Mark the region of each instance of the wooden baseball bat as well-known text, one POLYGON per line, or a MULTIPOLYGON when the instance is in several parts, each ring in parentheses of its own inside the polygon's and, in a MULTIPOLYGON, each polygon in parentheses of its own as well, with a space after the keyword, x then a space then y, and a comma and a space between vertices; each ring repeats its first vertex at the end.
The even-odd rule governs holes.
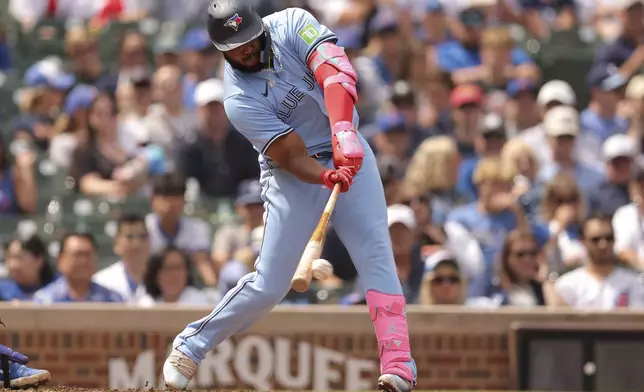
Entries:
POLYGON ((291 282, 291 287, 298 292, 304 292, 308 290, 313 277, 312 272, 312 265, 313 261, 320 258, 326 236, 327 228, 329 221, 337 200, 340 191, 341 183, 336 183, 334 187, 321 216, 316 228, 307 244, 291 282))

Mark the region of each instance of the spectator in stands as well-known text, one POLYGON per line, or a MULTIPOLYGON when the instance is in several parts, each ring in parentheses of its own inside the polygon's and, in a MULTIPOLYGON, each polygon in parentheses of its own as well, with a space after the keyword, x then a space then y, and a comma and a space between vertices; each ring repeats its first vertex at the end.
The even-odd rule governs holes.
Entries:
MULTIPOLYGON (((362 49, 361 35, 359 29, 352 27, 335 29, 334 31, 338 37, 338 45, 344 48, 346 53, 352 64, 358 76, 358 91, 360 98, 356 103, 360 118, 361 128, 375 121, 376 113, 382 108, 386 101, 388 96, 387 85, 381 78, 375 63, 373 59, 363 54, 362 49)), ((368 135, 362 130, 360 131, 367 137, 368 135)))
POLYGON ((97 196, 103 196, 110 195, 123 196, 135 193, 142 184, 138 181, 121 181, 114 178, 115 171, 134 156, 134 151, 126 147, 126 141, 121 140, 117 119, 117 111, 114 97, 106 93, 101 93, 96 96, 89 109, 88 142, 78 146, 73 155, 69 172, 74 179, 79 190, 86 195, 97 196))
POLYGON ((644 169, 640 164, 635 168, 630 185, 630 197, 632 202, 617 209, 612 219, 613 229, 615 233, 615 244, 614 249, 618 257, 623 263, 636 269, 640 269, 644 268, 644 219, 641 218, 644 214, 644 169))
POLYGON ((25 71, 23 83, 25 88, 20 91, 20 99, 25 104, 23 109, 27 109, 28 113, 37 116, 47 116, 54 117, 58 115, 64 102, 65 94, 75 83, 75 79, 73 75, 66 72, 60 59, 53 57, 48 57, 32 65, 25 71))
POLYGON ((371 56, 375 64, 381 79, 388 84, 393 84, 395 80, 405 79, 409 74, 409 63, 401 36, 399 21, 394 12, 379 11, 370 22, 369 30, 371 37, 369 44, 371 56))
POLYGON ((391 238, 397 272, 402 285, 405 296, 408 303, 416 303, 417 301, 421 280, 416 278, 422 276, 423 263, 420 258, 420 249, 417 242, 417 238, 414 234, 417 228, 414 211, 410 207, 400 204, 388 206, 387 210, 389 233, 391 238))
POLYGON ((575 155, 575 147, 580 128, 578 112, 573 108, 568 106, 554 107, 546 113, 543 123, 543 127, 548 138, 551 154, 553 162, 542 167, 539 175, 542 181, 547 182, 560 173, 568 173, 571 177, 576 179, 579 186, 582 192, 586 198, 597 189, 603 178, 602 174, 593 167, 579 161, 575 155))
POLYGON ((623 96, 623 88, 626 81, 612 77, 616 73, 602 65, 590 71, 588 77, 591 99, 588 107, 580 115, 581 133, 577 150, 579 158, 592 163, 602 164, 601 149, 605 141, 612 135, 626 133, 629 125, 627 120, 618 114, 618 105, 623 96))
POLYGON ((536 83, 525 79, 514 79, 508 83, 506 90, 507 95, 509 99, 505 112, 508 136, 513 137, 539 124, 540 118, 539 108, 537 101, 538 88, 536 83))
POLYGON ((223 104, 224 91, 222 82, 217 79, 211 79, 199 84, 195 92, 195 100, 198 106, 199 130, 196 139, 185 144, 179 151, 178 170, 188 178, 193 177, 199 182, 200 188, 204 195, 211 197, 235 197, 239 185, 243 180, 259 178, 259 166, 257 162, 257 153, 249 142, 238 132, 234 131, 226 116, 223 104))
POLYGON ((512 79, 522 78, 537 82, 540 77, 540 72, 526 52, 516 46, 508 29, 504 27, 485 27, 485 16, 482 10, 475 8, 467 8, 460 13, 458 22, 463 27, 457 30, 457 40, 446 42, 437 46, 437 58, 438 66, 444 70, 452 73, 452 77, 455 83, 459 84, 468 83, 484 83, 490 86, 501 86, 505 89, 505 84, 512 79))
MULTIPOLYGON (((445 42, 449 39, 448 22, 444 7, 440 0, 429 0, 425 2, 420 25, 421 41, 427 46, 433 49, 435 45, 445 42)), ((433 56, 433 50, 426 55, 433 56)))
POLYGON ((116 76, 109 72, 101 61, 98 41, 95 35, 89 28, 82 26, 74 26, 67 30, 65 41, 65 49, 67 57, 67 66, 76 78, 77 82, 94 86, 101 90, 115 93, 117 86, 117 80, 116 76))
POLYGON ((633 141, 636 151, 639 156, 644 150, 644 75, 638 75, 633 77, 627 86, 625 93, 626 102, 625 102, 628 114, 629 126, 628 134, 633 141))
POLYGON ((413 151, 412 147, 413 129, 408 128, 404 115, 398 112, 381 114, 377 119, 376 123, 381 132, 382 137, 373 139, 378 141, 377 146, 378 151, 381 156, 391 156, 397 161, 401 168, 406 167, 409 158, 409 154, 413 151))
POLYGON ((131 144, 135 147, 142 146, 150 141, 149 130, 146 126, 145 119, 149 112, 149 108, 153 101, 152 84, 152 75, 147 70, 132 71, 127 80, 124 79, 117 89, 117 99, 120 95, 124 95, 130 99, 127 106, 118 101, 119 115, 119 121, 124 139, 132 140, 131 144))
POLYGON ((519 229, 511 232, 506 236, 501 253, 501 257, 499 273, 487 297, 491 298, 493 303, 502 306, 515 306, 526 307, 543 306, 547 304, 546 295, 547 288, 542 285, 540 276, 545 276, 547 271, 540 272, 546 264, 539 260, 542 256, 536 240, 529 230, 519 229))
POLYGON ((521 139, 517 138, 510 138, 504 146, 500 155, 504 165, 509 167, 516 173, 513 182, 512 194, 518 198, 529 221, 534 221, 538 213, 540 203, 543 191, 544 183, 538 179, 539 167, 539 162, 534 150, 521 139))
POLYGON ((548 225, 551 236, 551 243, 548 259, 552 271, 559 273, 581 265, 585 262, 586 252, 581 239, 581 224, 586 214, 586 209, 579 189, 575 182, 574 178, 567 174, 563 173, 554 177, 552 181, 546 185, 544 193, 540 216, 541 220, 548 225))
POLYGON ((59 278, 36 292, 33 298, 36 303, 47 304, 62 302, 123 302, 123 298, 119 294, 104 287, 92 280, 92 276, 96 271, 97 265, 96 244, 94 238, 91 234, 73 232, 65 235, 61 241, 61 247, 57 262, 58 269, 61 275, 59 278))
POLYGON ((484 95, 482 90, 479 86, 472 84, 466 84, 456 87, 452 92, 450 98, 450 104, 452 108, 452 117, 454 125, 454 130, 449 134, 456 139, 459 152, 464 160, 476 156, 474 142, 475 138, 478 133, 484 113, 483 108, 484 95))
POLYGON ((251 239, 251 234, 255 228, 263 226, 263 218, 264 210, 262 196, 262 186, 258 180, 245 180, 240 184, 237 198, 235 202, 236 212, 241 218, 241 223, 224 225, 217 230, 213 239, 212 258, 217 271, 222 268, 225 263, 229 262, 237 251, 250 245, 251 239))
MULTIPOLYGON (((542 121, 548 112, 555 107, 564 105, 572 107, 576 105, 576 95, 573 89, 568 83, 561 80, 551 80, 542 86, 537 96, 537 103, 542 121)), ((552 163, 552 154, 549 145, 548 138, 542 123, 530 128, 519 134, 519 137, 532 147, 539 159, 540 168, 552 163)))
POLYGON ((465 305, 467 298, 467 280, 454 256, 447 251, 441 250, 428 257, 425 262, 425 271, 420 291, 419 302, 422 305, 465 305))
POLYGON ((140 299, 138 303, 145 306, 151 306, 157 303, 171 303, 184 306, 189 305, 203 306, 213 304, 204 293, 195 287, 193 275, 193 266, 189 255, 181 250, 170 245, 160 253, 153 255, 150 259, 145 277, 145 289, 150 294, 140 299))
POLYGON ((56 123, 56 135, 52 138, 49 150, 49 154, 52 161, 59 167, 64 169, 68 169, 74 152, 78 146, 88 142, 88 112, 92 103, 97 96, 99 92, 94 86, 86 85, 78 85, 70 91, 66 98, 64 108, 64 112, 58 119, 56 123))
POLYGON ((602 146, 602 152, 604 163, 605 180, 590 194, 589 205, 589 211, 596 212, 601 212, 607 215, 612 216, 618 208, 630 202, 629 191, 628 187, 633 174, 634 161, 637 156, 637 151, 634 141, 628 136, 624 134, 611 135, 602 146))
POLYGON ((618 39, 601 47, 596 53, 594 61, 594 67, 603 67, 607 68, 610 64, 614 64, 617 68, 617 73, 612 77, 616 80, 610 82, 618 84, 620 79, 625 83, 634 75, 639 73, 644 64, 644 46, 641 42, 641 38, 644 33, 644 5, 638 0, 618 0, 613 3, 618 7, 621 25, 621 33, 618 39))
POLYGON ((196 101, 196 90, 199 84, 215 77, 223 78, 223 66, 222 55, 216 49, 209 38, 207 31, 203 28, 195 28, 187 31, 184 36, 181 43, 181 56, 183 69, 186 71, 183 81, 183 91, 184 106, 189 110, 196 110, 200 105, 196 101))
POLYGON ((475 200, 477 196, 475 187, 472 180, 473 174, 480 160, 489 157, 499 157, 502 149, 507 139, 505 126, 502 117, 494 113, 489 113, 483 117, 474 138, 474 147, 476 155, 463 160, 459 167, 458 181, 456 187, 458 193, 464 196, 466 200, 475 200))
POLYGON ((127 83, 131 81, 133 76, 141 75, 146 73, 149 65, 148 62, 149 55, 148 51, 147 38, 140 31, 132 30, 125 33, 120 42, 118 57, 118 78, 117 87, 123 83, 127 83))
POLYGON ((445 228, 448 238, 461 244, 463 248, 475 248, 477 243, 483 255, 484 265, 462 265, 466 275, 471 277, 469 291, 471 297, 477 297, 484 296, 489 289, 496 267, 502 244, 507 233, 517 228, 530 228, 538 239, 540 245, 546 242, 549 234, 547 228, 529 223, 517 198, 511 193, 513 180, 515 175, 511 168, 504 166, 500 158, 486 158, 479 163, 474 174, 474 182, 477 188, 478 200, 469 204, 454 209, 448 216, 445 228))
POLYGON ((461 162, 461 158, 456 143, 450 138, 446 136, 440 136, 427 139, 420 145, 414 154, 405 175, 405 185, 418 195, 431 195, 432 222, 436 224, 442 224, 451 210, 463 202, 463 198, 456 192, 456 184, 458 176, 458 169, 461 162))
POLYGON ((610 217, 599 214, 590 216, 582 225, 582 239, 588 254, 588 259, 585 265, 563 275, 555 283, 555 291, 558 297, 556 305, 588 310, 610 310, 620 308, 642 308, 644 304, 644 286, 642 286, 640 273, 617 265, 613 249, 615 238, 611 223, 610 217))
POLYGON ((147 294, 143 282, 147 267, 147 262, 150 255, 150 242, 144 218, 136 214, 130 214, 121 216, 117 223, 117 230, 113 246, 114 254, 120 257, 120 261, 114 263, 96 273, 93 278, 95 282, 119 294, 128 303, 137 303, 147 294))
POLYGON ((173 246, 189 254, 194 262, 197 270, 207 285, 212 286, 216 285, 216 276, 210 256, 212 236, 211 229, 207 222, 195 217, 187 217, 182 215, 185 204, 186 180, 180 173, 170 172, 153 179, 152 213, 147 216, 145 220, 150 239, 151 253, 158 253, 169 246, 173 246))
POLYGON ((150 107, 144 123, 150 142, 163 147, 169 161, 175 164, 178 157, 177 146, 194 140, 198 126, 197 118, 195 113, 183 107, 183 92, 181 82, 181 69, 175 66, 167 65, 157 69, 153 79, 153 84, 155 103, 150 107))
POLYGON ((38 236, 34 235, 27 239, 15 239, 6 244, 4 251, 5 259, 8 275, 8 279, 3 279, 0 283, 0 300, 4 301, 25 300, 31 300, 35 292, 52 282, 55 278, 55 273, 52 267, 49 263, 47 248, 45 244, 38 236))
POLYGON ((427 70, 424 78, 421 79, 422 87, 419 99, 420 103, 419 118, 419 122, 422 127, 430 128, 429 132, 432 136, 447 135, 451 135, 454 125, 451 113, 450 96, 455 86, 451 79, 451 75, 447 72, 437 69, 427 70))
POLYGON ((25 140, 16 140, 9 145, 0 137, 0 215, 5 214, 33 213, 36 209, 37 189, 34 170, 34 165, 36 158, 35 153, 25 140))

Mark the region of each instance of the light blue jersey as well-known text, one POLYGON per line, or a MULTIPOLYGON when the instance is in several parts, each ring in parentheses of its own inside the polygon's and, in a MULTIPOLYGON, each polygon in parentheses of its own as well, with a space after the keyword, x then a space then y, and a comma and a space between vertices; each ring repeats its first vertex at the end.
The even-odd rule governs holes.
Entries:
MULTIPOLYGON (((247 329, 283 299, 290 289, 290 283, 306 244, 315 229, 331 191, 319 184, 306 183, 281 168, 264 155, 273 141, 292 132, 297 132, 303 140, 310 155, 326 152, 315 157, 326 169, 333 169, 331 131, 323 94, 307 64, 310 55, 320 43, 337 39, 331 31, 317 22, 312 15, 302 9, 290 8, 264 18, 264 22, 270 31, 275 58, 275 72, 242 73, 227 65, 224 78, 226 92, 224 104, 229 120, 260 152, 262 195, 265 210, 263 242, 253 272, 241 278, 209 315, 188 325, 175 339, 173 347, 197 363, 204 359, 208 352, 230 336, 247 329)), ((404 299, 395 266, 388 228, 387 208, 375 156, 364 138, 357 134, 365 153, 361 169, 356 175, 349 191, 340 195, 330 221, 347 249, 358 272, 365 292, 373 291, 384 297, 404 299)), ((409 378, 415 378, 415 364, 412 360, 400 365, 408 369, 409 378)), ((354 126, 358 126, 358 115, 354 109, 354 126)), ((385 328, 379 339, 392 332, 385 328)), ((395 325, 404 325, 406 335, 406 320, 395 325)))
MULTIPOLYGON (((328 41, 334 42, 338 39, 333 32, 325 26, 320 24, 309 12, 299 8, 290 8, 268 16, 263 19, 270 32, 273 52, 275 56, 274 69, 253 73, 243 73, 226 64, 224 79, 226 93, 224 103, 227 115, 234 127, 246 137, 260 153, 264 154, 274 140, 292 131, 297 132, 303 140, 310 155, 331 149, 330 127, 322 90, 308 66, 308 59, 318 45, 328 41)), ((353 125, 358 128, 358 114, 354 107, 353 125)))

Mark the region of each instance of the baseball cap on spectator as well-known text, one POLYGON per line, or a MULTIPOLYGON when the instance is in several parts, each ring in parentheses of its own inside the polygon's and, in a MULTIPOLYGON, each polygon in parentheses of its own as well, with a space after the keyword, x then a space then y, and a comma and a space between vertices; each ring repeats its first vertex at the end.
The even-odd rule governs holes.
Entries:
POLYGON ((205 106, 212 102, 216 102, 223 103, 224 91, 223 83, 218 79, 212 78, 205 81, 200 82, 197 86, 195 90, 194 96, 195 102, 198 106, 205 106))
POLYGON ((391 88, 391 96, 390 98, 393 105, 397 107, 404 106, 414 106, 416 101, 414 93, 409 83, 403 80, 400 80, 395 82, 391 88))
POLYGON ((347 27, 334 30, 338 38, 337 45, 344 48, 349 50, 362 48, 362 43, 360 31, 358 29, 351 27, 347 27))
POLYGON ((605 91, 613 91, 619 89, 625 85, 628 80, 616 72, 617 68, 613 65, 599 65, 592 68, 588 75, 588 83, 591 88, 595 87, 605 91))
POLYGON ((540 106, 544 107, 554 102, 558 102, 565 105, 574 106, 576 103, 576 95, 573 89, 567 82, 560 80, 551 80, 542 86, 537 97, 537 102, 540 106))
POLYGON ((24 76, 24 85, 27 87, 38 87, 45 86, 60 90, 67 90, 73 86, 75 82, 75 77, 71 74, 64 71, 63 68, 62 63, 56 59, 45 59, 36 63, 27 69, 24 76))
POLYGON ((608 138, 604 143, 602 147, 602 154, 605 161, 607 162, 620 157, 633 158, 637 156, 637 149, 632 139, 628 135, 622 134, 617 134, 608 138))
POLYGON ((262 187, 261 183, 257 180, 245 180, 240 183, 238 191, 238 195, 235 202, 238 205, 261 204, 263 203, 262 196, 262 187))
POLYGON ((569 106, 558 106, 548 111, 544 117, 543 122, 543 126, 547 135, 555 137, 562 136, 577 136, 580 130, 579 117, 577 110, 569 106))
POLYGON ((481 132, 484 136, 493 136, 506 137, 506 131, 504 122, 502 117, 495 113, 488 113, 482 118, 481 127, 480 126, 481 132))
POLYGON ((514 79, 507 84, 506 91, 507 95, 512 98, 516 98, 520 93, 524 92, 528 92, 533 94, 536 96, 538 93, 538 88, 537 84, 530 80, 526 79, 514 79))
POLYGON ((387 133, 392 132, 406 132, 406 125, 405 118, 402 114, 398 113, 387 113, 379 115, 376 121, 378 128, 382 131, 387 133))
POLYGON ((627 86, 625 94, 627 99, 638 100, 644 99, 644 75, 635 75, 630 81, 627 86))
POLYGON ((464 84, 456 87, 452 92, 450 98, 450 103, 453 108, 459 108, 465 105, 482 105, 484 97, 482 89, 478 85, 470 84, 464 84))
POLYGON ((78 85, 73 88, 67 96, 65 101, 64 108, 64 112, 68 115, 72 115, 78 111, 78 110, 87 109, 91 104, 98 94, 98 90, 94 86, 88 85, 78 85))
POLYGON ((388 227, 390 227, 395 224, 398 223, 402 224, 406 227, 411 230, 415 230, 416 226, 416 222, 414 213, 411 207, 401 204, 395 204, 388 207, 387 209, 388 227))
POLYGON ((215 46, 213 45, 205 28, 196 28, 189 30, 185 33, 181 42, 181 50, 185 52, 200 52, 208 50, 216 50, 215 46))
POLYGON ((452 267, 457 270, 460 270, 459 265, 454 254, 452 252, 443 249, 432 253, 425 260, 425 272, 429 272, 433 271, 440 266, 444 265, 448 265, 452 267))

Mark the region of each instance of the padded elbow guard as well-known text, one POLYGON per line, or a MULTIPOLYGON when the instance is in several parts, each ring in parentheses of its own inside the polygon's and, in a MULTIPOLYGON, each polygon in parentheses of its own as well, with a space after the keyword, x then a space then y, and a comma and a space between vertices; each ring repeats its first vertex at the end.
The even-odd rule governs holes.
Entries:
POLYGON ((345 53, 344 49, 330 42, 325 42, 317 46, 315 51, 310 55, 309 66, 315 74, 317 70, 322 64, 329 64, 337 70, 338 74, 324 78, 324 88, 334 83, 338 83, 349 93, 354 100, 354 104, 358 100, 357 87, 357 75, 345 53))

